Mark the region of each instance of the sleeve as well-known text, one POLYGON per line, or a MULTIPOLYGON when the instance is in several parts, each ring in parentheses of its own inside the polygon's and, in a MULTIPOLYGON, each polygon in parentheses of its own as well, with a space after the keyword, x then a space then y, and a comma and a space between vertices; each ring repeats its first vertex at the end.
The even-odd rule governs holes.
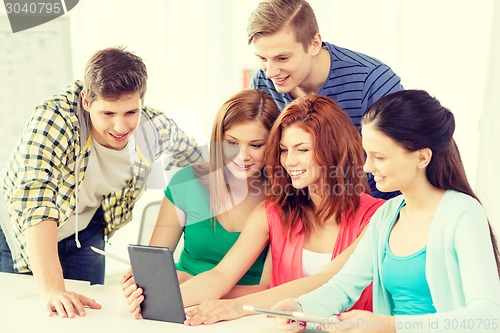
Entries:
POLYGON ((23 131, 13 163, 10 167, 17 173, 17 181, 11 197, 12 208, 17 216, 20 216, 19 225, 22 230, 48 219, 59 220, 59 211, 56 205, 56 198, 62 179, 62 172, 72 161, 67 161, 67 157, 75 154, 68 154, 68 149, 76 144, 69 126, 56 105, 47 101, 36 108, 32 117, 23 131))
POLYGON ((373 103, 383 96, 390 94, 390 93, 402 90, 403 88, 401 84, 400 77, 393 72, 391 68, 386 65, 379 65, 372 70, 368 75, 365 80, 363 96, 362 103, 362 109, 366 112, 373 103))
MULTIPOLYGON (((441 311, 433 314, 418 316, 396 316, 397 332, 411 332, 409 328, 422 327, 423 331, 442 332, 499 332, 500 326, 500 282, 497 265, 495 259, 486 216, 481 206, 478 204, 461 214, 451 241, 454 245, 455 255, 458 262, 459 272, 448 272, 454 275, 460 274, 454 281, 450 279, 449 284, 455 284, 449 288, 461 288, 457 281, 461 282, 464 294, 457 297, 458 293, 449 298, 457 298, 464 297, 465 307, 449 311, 441 311)), ((449 225, 447 225, 447 232, 453 232, 449 225)), ((443 269, 450 271, 449 267, 443 267, 443 269)))
POLYGON ((377 236, 374 226, 374 220, 369 225, 366 233, 362 238, 351 256, 339 273, 322 286, 311 292, 296 299, 301 305, 303 311, 309 313, 321 316, 329 316, 341 313, 351 308, 354 303, 358 300, 362 292, 373 280, 372 271, 372 238, 377 236))
POLYGON ((198 162, 202 161, 202 152, 196 143, 194 139, 188 137, 184 131, 178 127, 174 120, 162 114, 162 115, 156 117, 156 121, 160 122, 160 144, 162 153, 168 155, 171 159, 165 164, 165 169, 168 170, 172 168, 172 166, 183 167, 198 162))
POLYGON ((175 173, 171 178, 164 192, 166 198, 174 204, 178 208, 184 211, 187 211, 186 203, 185 199, 190 201, 185 197, 190 195, 192 196, 196 194, 195 189, 194 183, 197 181, 192 171, 192 167, 184 167, 175 173))
POLYGON ((251 88, 259 88, 259 83, 260 79, 263 75, 263 73, 261 69, 259 69, 255 74, 252 79, 250 85, 251 88))

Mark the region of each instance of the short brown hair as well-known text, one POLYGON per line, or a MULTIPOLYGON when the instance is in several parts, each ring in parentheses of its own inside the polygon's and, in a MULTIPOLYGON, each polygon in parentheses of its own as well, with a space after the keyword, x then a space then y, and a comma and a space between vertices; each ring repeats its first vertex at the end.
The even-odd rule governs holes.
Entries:
POLYGON ((286 27, 291 28, 295 35, 297 41, 301 43, 306 51, 310 44, 311 40, 319 31, 316 17, 313 10, 308 2, 304 0, 268 0, 260 3, 250 16, 247 27, 248 44, 252 43, 256 37, 260 36, 271 35, 280 31, 286 27))
POLYGON ((85 67, 84 82, 84 91, 90 103, 92 103, 98 97, 108 100, 114 100, 119 98, 124 95, 139 92, 142 99, 147 91, 147 69, 141 58, 130 52, 126 51, 124 47, 112 47, 98 51, 90 58, 85 67))

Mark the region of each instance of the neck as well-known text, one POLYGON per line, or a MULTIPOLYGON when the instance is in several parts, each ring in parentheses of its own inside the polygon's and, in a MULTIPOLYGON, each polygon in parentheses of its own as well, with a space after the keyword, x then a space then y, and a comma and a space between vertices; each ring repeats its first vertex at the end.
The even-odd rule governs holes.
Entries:
POLYGON ((322 48, 312 61, 311 71, 308 77, 297 87, 290 92, 291 96, 295 98, 303 97, 307 95, 313 94, 318 92, 327 80, 330 70, 330 54, 328 50, 322 48))
POLYGON ((248 195, 252 195, 256 192, 262 193, 263 189, 263 178, 260 176, 252 177, 245 179, 241 179, 233 177, 229 172, 227 176, 227 187, 228 191, 233 197, 234 201, 241 201, 237 199, 241 199, 244 198, 248 195))
POLYGON ((406 202, 406 209, 405 209, 407 213, 415 213, 435 210, 445 192, 445 190, 440 189, 433 186, 427 181, 418 186, 414 186, 409 190, 401 190, 406 202))

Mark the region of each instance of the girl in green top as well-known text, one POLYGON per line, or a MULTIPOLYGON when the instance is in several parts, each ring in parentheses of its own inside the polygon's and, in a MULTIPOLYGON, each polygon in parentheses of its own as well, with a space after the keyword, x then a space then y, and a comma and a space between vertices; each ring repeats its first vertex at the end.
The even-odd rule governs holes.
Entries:
MULTIPOLYGON (((266 181, 263 171, 264 164, 263 159, 267 138, 273 123, 280 113, 271 96, 260 90, 254 89, 246 89, 237 93, 224 103, 216 116, 212 131, 209 163, 183 168, 173 176, 165 192, 156 224, 149 245, 175 248, 182 234, 184 234, 184 246, 177 264, 179 283, 182 283, 193 276, 212 268, 217 264, 236 241, 251 211, 265 199, 266 181)), ((234 297, 257 291, 263 287, 259 284, 267 251, 267 249, 258 256, 255 263, 226 297, 234 297)), ((143 301, 142 290, 135 285, 130 270, 123 276, 121 281, 125 296, 133 301, 130 308, 135 318, 140 317, 139 303, 143 301)))

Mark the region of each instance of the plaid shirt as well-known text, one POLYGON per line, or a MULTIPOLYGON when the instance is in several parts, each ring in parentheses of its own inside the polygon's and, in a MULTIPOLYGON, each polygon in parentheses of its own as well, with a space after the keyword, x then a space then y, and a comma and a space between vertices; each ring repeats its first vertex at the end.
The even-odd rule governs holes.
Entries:
MULTIPOLYGON (((6 170, 0 174, 0 181, 10 217, 10 229, 3 232, 12 234, 16 244, 9 244, 14 258, 14 269, 19 272, 29 271, 24 230, 44 220, 57 220, 59 226, 65 223, 75 212, 75 190, 81 183, 84 178, 92 146, 90 134, 91 128, 89 116, 81 104, 82 82, 76 81, 61 94, 54 96, 37 107, 23 132, 6 170), (75 177, 77 170, 80 176, 75 177)), ((176 124, 173 120, 156 110, 144 106, 141 116, 141 122, 134 134, 136 147, 133 159, 133 176, 126 187, 121 190, 104 196, 102 204, 106 226, 105 233, 109 237, 119 228, 131 221, 133 207, 145 189, 146 179, 151 169, 152 163, 165 153, 171 157, 168 168, 174 165, 182 167, 201 159, 201 151, 176 124)))

